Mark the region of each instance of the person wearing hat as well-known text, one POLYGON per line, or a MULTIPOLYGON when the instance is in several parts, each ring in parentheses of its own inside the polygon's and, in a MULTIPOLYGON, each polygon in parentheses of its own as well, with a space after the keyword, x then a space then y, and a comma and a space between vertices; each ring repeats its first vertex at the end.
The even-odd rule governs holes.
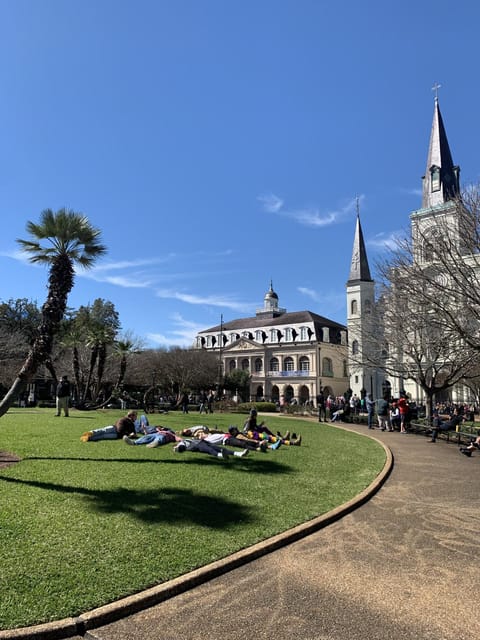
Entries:
POLYGON ((71 391, 70 383, 68 380, 68 376, 64 375, 61 379, 57 386, 56 391, 56 417, 60 417, 62 409, 65 417, 69 417, 69 402, 71 391))

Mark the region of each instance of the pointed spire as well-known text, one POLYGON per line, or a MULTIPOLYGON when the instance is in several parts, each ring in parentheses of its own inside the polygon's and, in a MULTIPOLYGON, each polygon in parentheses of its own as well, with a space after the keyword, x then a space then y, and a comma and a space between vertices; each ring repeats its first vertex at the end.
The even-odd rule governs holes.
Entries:
POLYGON ((459 166, 454 166, 439 106, 438 95, 438 89, 441 85, 435 84, 433 88, 435 92, 434 105, 434 111, 425 176, 423 178, 423 189, 422 208, 427 209, 447 202, 458 196, 460 191, 459 182, 459 166))
POLYGON ((358 206, 358 197, 357 199, 357 215, 355 235, 352 254, 352 258, 349 279, 347 284, 351 284, 355 281, 365 281, 372 282, 365 246, 362 229, 360 221, 358 206))

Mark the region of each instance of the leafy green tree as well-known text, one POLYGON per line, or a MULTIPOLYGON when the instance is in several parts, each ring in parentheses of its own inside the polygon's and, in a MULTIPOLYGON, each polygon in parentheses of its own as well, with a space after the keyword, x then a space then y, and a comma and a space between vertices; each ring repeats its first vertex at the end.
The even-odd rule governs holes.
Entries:
POLYGON ((39 366, 50 360, 54 337, 58 331, 66 309, 68 296, 74 285, 74 268, 76 264, 83 268, 90 268, 100 256, 106 252, 106 247, 100 243, 100 231, 92 226, 87 218, 82 214, 63 208, 56 212, 49 209, 42 211, 40 223, 28 222, 25 228, 32 238, 28 240, 18 239, 21 248, 28 254, 30 262, 46 265, 49 269, 48 289, 47 298, 41 309, 41 323, 25 361, 11 387, 0 403, 0 416, 4 415, 15 400, 33 378, 39 366))
POLYGON ((112 302, 98 298, 90 305, 80 307, 76 315, 76 323, 83 329, 86 344, 90 349, 90 363, 86 382, 81 397, 82 405, 90 397, 95 400, 101 389, 107 355, 109 347, 113 346, 116 335, 120 328, 119 316, 112 302), (96 379, 93 378, 96 366, 96 379))
POLYGON ((230 374, 226 375, 224 381, 224 388, 234 393, 237 392, 243 401, 249 400, 250 396, 250 386, 251 376, 249 370, 234 369, 230 374))

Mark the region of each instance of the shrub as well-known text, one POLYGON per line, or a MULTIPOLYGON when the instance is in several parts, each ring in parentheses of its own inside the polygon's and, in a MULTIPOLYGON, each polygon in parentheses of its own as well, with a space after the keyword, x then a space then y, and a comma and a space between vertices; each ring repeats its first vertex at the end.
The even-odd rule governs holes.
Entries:
POLYGON ((237 405, 237 411, 242 412, 248 413, 253 407, 259 412, 276 412, 277 410, 276 404, 272 402, 257 402, 253 403, 241 403, 237 405))

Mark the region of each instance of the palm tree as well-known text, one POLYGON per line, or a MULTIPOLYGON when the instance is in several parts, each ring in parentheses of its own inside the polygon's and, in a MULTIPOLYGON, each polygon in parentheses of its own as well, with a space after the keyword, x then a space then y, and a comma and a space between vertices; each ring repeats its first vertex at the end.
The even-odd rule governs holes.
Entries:
POLYGON ((30 263, 46 264, 49 268, 48 291, 47 298, 41 310, 41 322, 36 336, 23 365, 11 387, 0 404, 0 417, 6 413, 13 402, 33 378, 39 366, 49 360, 55 335, 59 328, 66 309, 68 295, 74 286, 74 268, 76 264, 86 269, 92 267, 96 260, 106 252, 106 247, 100 243, 100 231, 92 226, 87 218, 82 214, 64 208, 54 213, 50 208, 42 212, 40 223, 27 222, 26 229, 32 240, 16 240, 29 256, 30 263))

